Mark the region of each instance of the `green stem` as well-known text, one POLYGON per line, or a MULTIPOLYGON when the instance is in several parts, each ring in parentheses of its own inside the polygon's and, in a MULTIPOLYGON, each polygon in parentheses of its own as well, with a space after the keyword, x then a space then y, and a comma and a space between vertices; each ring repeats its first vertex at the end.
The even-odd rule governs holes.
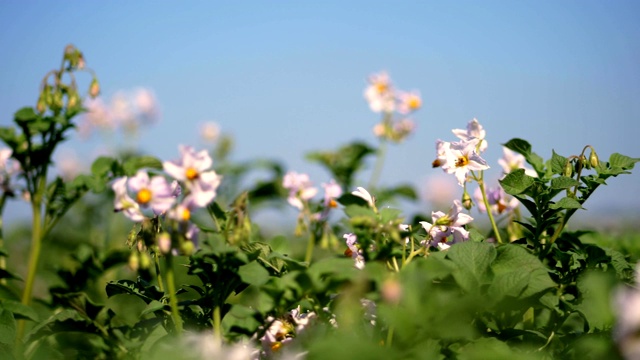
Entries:
POLYGON ((160 267, 160 265, 158 253, 156 253, 154 254, 155 262, 155 267, 157 278, 158 286, 160 291, 164 292, 164 286, 161 272, 160 267))
MULTIPOLYGON (((21 303, 26 306, 30 306, 34 283, 41 250, 42 240, 42 230, 40 204, 41 195, 35 194, 32 200, 32 209, 33 213, 32 224, 32 238, 29 261, 28 264, 28 271, 22 298, 21 303)), ((22 319, 18 322, 18 326, 16 340, 17 343, 21 342, 25 329, 26 324, 24 319, 22 319)))
POLYGON ((172 316, 176 332, 178 336, 182 333, 182 322, 178 308, 178 304, 176 294, 175 282, 173 264, 173 256, 170 252, 166 257, 166 270, 167 288, 168 290, 172 316))
POLYGON ((393 336, 394 332, 394 327, 392 324, 389 329, 387 334, 386 345, 389 347, 393 346, 392 345, 393 336))
POLYGON ((222 338, 221 319, 220 307, 216 306, 214 309, 213 316, 213 326, 214 340, 218 343, 220 342, 222 338))
POLYGON ((369 188, 370 190, 374 189, 378 182, 384 165, 384 161, 386 153, 387 143, 385 139, 381 139, 379 148, 378 148, 375 166, 369 184, 369 188))
POLYGON ((488 200, 486 193, 486 190, 484 185, 483 176, 484 172, 482 170, 480 173, 480 177, 476 179, 480 188, 482 194, 483 202, 485 206, 491 225, 497 241, 500 245, 503 243, 495 220, 492 213, 488 200))
POLYGON ((313 229, 309 229, 309 236, 305 257, 305 262, 310 265, 312 258, 315 245, 315 233, 311 230, 313 229))

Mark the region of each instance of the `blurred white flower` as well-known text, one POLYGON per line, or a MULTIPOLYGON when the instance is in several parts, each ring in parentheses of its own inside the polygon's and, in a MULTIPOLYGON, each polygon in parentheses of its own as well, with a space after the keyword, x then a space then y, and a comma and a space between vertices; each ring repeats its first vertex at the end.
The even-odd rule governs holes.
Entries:
POLYGON ((370 75, 368 79, 369 84, 364 92, 364 97, 368 102, 371 110, 375 112, 385 112, 390 113, 395 110, 395 100, 390 77, 386 72, 382 71, 382 72, 370 75))
POLYGON ((503 168, 504 174, 507 174, 514 170, 519 169, 525 169, 525 174, 532 177, 538 177, 536 171, 526 166, 526 161, 524 156, 509 149, 503 146, 503 157, 498 160, 499 165, 503 168))
POLYGON ((398 91, 396 95, 398 100, 398 112, 402 114, 407 114, 416 111, 421 108, 422 104, 421 96, 419 91, 414 90, 409 92, 402 91, 398 91))
POLYGON ((304 203, 315 196, 319 192, 317 188, 313 187, 308 175, 303 173, 301 174, 294 171, 288 171, 283 178, 283 187, 289 190, 288 203, 302 211, 304 207, 304 203))
POLYGON ((200 125, 199 129, 201 138, 205 142, 210 143, 214 143, 219 138, 220 134, 220 128, 217 123, 212 121, 208 121, 200 125))
POLYGON ((486 132, 476 118, 473 118, 467 125, 467 129, 455 129, 451 131, 459 138, 464 141, 468 141, 474 138, 479 140, 479 148, 475 150, 482 153, 487 149, 488 145, 487 141, 485 140, 486 132))
POLYGON ((613 303, 613 308, 617 315, 616 323, 613 332, 614 340, 617 342, 621 352, 625 359, 640 359, 640 264, 636 264, 635 276, 636 280, 635 287, 621 287, 614 292, 613 303))

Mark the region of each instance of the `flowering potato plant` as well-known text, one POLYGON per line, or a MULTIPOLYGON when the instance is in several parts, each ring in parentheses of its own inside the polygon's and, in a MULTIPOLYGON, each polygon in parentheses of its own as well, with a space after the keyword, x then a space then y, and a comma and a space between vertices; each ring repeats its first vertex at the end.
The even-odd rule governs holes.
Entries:
POLYGON ((484 156, 491 136, 476 118, 452 132, 456 141, 434 139, 435 149, 424 168, 445 172, 463 191, 460 199, 450 199, 450 208, 409 216, 397 207, 398 199, 413 201, 418 197, 411 185, 379 187, 387 143, 399 144, 415 130, 412 117, 424 103, 418 91, 397 91, 387 73, 370 75, 363 97, 382 120, 372 129, 380 141, 377 146, 360 142, 347 143, 336 151, 316 151, 306 157, 326 169, 332 179, 318 187, 311 177, 263 159, 242 163, 229 162, 230 139, 220 140, 212 151, 181 145, 175 159, 162 160, 149 155, 127 152, 96 158, 89 173, 70 179, 48 176, 55 149, 76 126, 77 116, 88 111, 96 123, 95 102, 81 99, 74 74, 88 70, 93 78, 87 95, 96 98, 100 89, 95 74, 87 68, 82 53, 71 45, 65 49, 62 66, 45 76, 36 107, 18 110, 12 126, 0 128, 0 137, 8 147, 0 151, 1 214, 12 197, 21 197, 32 205, 30 253, 24 276, 16 271, 21 260, 8 244, 12 238, 24 242, 21 234, 3 237, 0 220, 0 350, 1 358, 183 359, 217 358, 242 359, 409 358, 444 359, 637 358, 640 353, 637 277, 634 271, 637 254, 594 240, 594 232, 567 230, 568 221, 609 178, 629 173, 640 159, 613 153, 606 161, 588 144, 578 154, 565 156, 553 152, 546 162, 527 141, 516 138, 503 143, 502 179, 488 184, 484 173, 494 162, 484 156), (270 236, 251 219, 256 210, 269 205, 294 209, 298 213, 295 227, 270 236), (59 259, 47 259, 48 268, 42 269, 41 249, 65 249, 59 259), (362 184, 361 171, 373 156, 376 162, 369 184, 362 184), (251 182, 246 176, 255 169, 267 170, 269 178, 251 182), (490 226, 477 225, 485 215, 490 226))

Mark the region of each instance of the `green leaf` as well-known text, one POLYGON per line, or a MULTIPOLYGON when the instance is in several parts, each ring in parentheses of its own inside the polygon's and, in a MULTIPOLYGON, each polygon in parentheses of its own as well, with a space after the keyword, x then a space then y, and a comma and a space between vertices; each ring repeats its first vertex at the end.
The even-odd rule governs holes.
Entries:
POLYGON ((552 179, 550 184, 550 188, 553 189, 567 189, 576 186, 580 185, 580 182, 572 178, 563 176, 559 176, 552 179))
POLYGON ((34 321, 38 321, 38 316, 34 309, 17 301, 6 299, 0 299, 0 309, 4 309, 13 313, 15 318, 22 319, 28 319, 34 321))
POLYGON ((248 264, 239 267, 238 273, 242 280, 244 282, 251 285, 260 286, 265 284, 269 279, 269 274, 267 270, 262 266, 255 261, 248 264))
POLYGON ((12 344, 16 336, 16 322, 12 313, 8 310, 0 309, 0 343, 5 344, 12 344))
POLYGON ((533 167, 536 172, 540 175, 544 174, 544 168, 543 159, 538 155, 532 152, 532 148, 530 144, 526 141, 522 139, 515 138, 502 145, 508 148, 523 155, 528 163, 533 167))
POLYGON ((512 195, 516 195, 522 193, 527 190, 530 186, 534 184, 535 180, 533 177, 526 175, 524 169, 518 169, 511 172, 505 176, 505 178, 499 181, 506 193, 512 195))
POLYGON ((165 306, 166 305, 156 300, 152 300, 143 310, 140 315, 140 317, 142 317, 147 314, 160 310, 163 310, 165 306))
POLYGON ((609 164, 612 168, 621 168, 626 170, 630 170, 634 168, 635 163, 639 162, 640 158, 633 158, 617 153, 610 155, 609 164))
POLYGON ((564 172, 564 168, 567 162, 567 158, 564 157, 558 154, 553 150, 552 151, 552 157, 550 161, 550 166, 553 174, 562 175, 564 172))
POLYGON ((384 208, 380 210, 380 215, 381 221, 384 225, 385 224, 394 220, 398 219, 399 215, 403 212, 402 211, 398 209, 388 208, 384 208))
POLYGON ((16 123, 26 123, 36 121, 40 116, 36 113, 32 107, 23 107, 15 113, 14 118, 16 123))
POLYGON ((351 218, 356 217, 367 217, 375 220, 376 219, 376 215, 374 211, 370 208, 368 206, 350 205, 344 209, 346 215, 351 218))
POLYGON ((364 207, 367 207, 368 205, 367 201, 362 198, 358 196, 356 196, 350 193, 345 193, 335 200, 343 206, 356 205, 364 207))
POLYGON ((514 244, 507 244, 498 248, 498 255, 491 268, 494 274, 494 279, 489 289, 489 293, 496 297, 507 296, 515 296, 523 298, 539 294, 555 286, 556 285, 550 277, 546 268, 537 257, 528 252, 525 248, 514 244))
POLYGON ((114 164, 118 162, 110 157, 100 156, 94 161, 91 167, 91 173, 97 177, 106 177, 112 171, 114 164))
POLYGON ((148 168, 161 170, 163 168, 162 163, 159 159, 151 156, 137 156, 129 159, 124 162, 123 167, 124 171, 127 176, 133 176, 139 169, 148 168))
POLYGON ((489 270, 491 262, 496 258, 496 249, 492 244, 479 242, 469 242, 471 241, 453 245, 448 251, 447 257, 457 265, 458 270, 453 272, 453 276, 461 287, 466 290, 470 291, 477 288, 488 281, 490 273, 489 270))
POLYGON ((584 209, 581 205, 576 199, 568 197, 565 197, 556 203, 550 205, 549 208, 552 209, 584 209))

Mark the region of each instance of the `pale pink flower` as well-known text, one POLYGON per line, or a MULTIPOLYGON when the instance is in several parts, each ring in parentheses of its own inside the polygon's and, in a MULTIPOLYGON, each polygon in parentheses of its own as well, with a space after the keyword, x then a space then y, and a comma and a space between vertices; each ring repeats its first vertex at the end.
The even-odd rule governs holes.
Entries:
POLYGON ((127 188, 127 177, 121 177, 114 180, 112 187, 115 194, 114 205, 114 211, 118 212, 122 211, 126 217, 136 222, 144 221, 144 216, 141 211, 139 204, 128 195, 127 188))
POLYGON ((395 110, 395 101, 390 76, 385 72, 381 72, 379 73, 370 75, 368 79, 369 84, 364 92, 364 96, 368 102, 371 110, 375 112, 383 112, 390 113, 395 110))
POLYGON ((21 172, 21 168, 19 163, 14 159, 11 158, 12 154, 12 150, 8 148, 0 149, 0 189, 8 194, 13 194, 14 190, 15 190, 12 184, 13 178, 21 172))
POLYGON ((473 118, 467 125, 467 129, 455 129, 451 131, 459 138, 464 141, 468 141, 475 138, 480 140, 479 145, 479 149, 476 150, 483 153, 489 145, 485 139, 486 132, 476 118, 473 118))
POLYGON ((217 189, 222 179, 214 170, 209 170, 213 162, 210 156, 206 150, 196 152, 192 147, 180 145, 179 148, 181 155, 180 161, 167 161, 162 164, 165 172, 177 180, 183 182, 189 192, 193 197, 194 204, 198 207, 203 207, 207 205, 214 199, 217 194, 217 189))
POLYGON ((357 269, 362 270, 365 265, 365 260, 363 255, 363 251, 357 246, 357 237, 354 233, 343 234, 343 236, 348 249, 345 253, 346 255, 351 256, 354 260, 354 265, 357 269))
POLYGON ((157 120, 159 116, 159 112, 158 105, 155 95, 152 90, 145 88, 140 88, 135 91, 133 98, 133 102, 137 109, 139 114, 142 118, 142 120, 148 123, 151 123, 157 120))
POLYGON ((424 243, 425 245, 429 245, 435 247, 440 243, 445 243, 450 235, 453 235, 453 239, 452 243, 456 243, 464 241, 468 239, 469 235, 468 231, 463 227, 474 219, 471 216, 462 212, 463 207, 459 200, 454 200, 453 205, 448 214, 443 213, 442 211, 432 212, 432 223, 430 223, 425 221, 419 222, 428 233, 428 237, 424 243))
POLYGON ((337 207, 336 199, 342 195, 342 189, 339 184, 337 184, 335 180, 331 179, 328 183, 324 183, 321 185, 324 189, 325 194, 324 199, 324 203, 325 207, 329 208, 333 208, 337 207))
POLYGON ((489 168, 486 161, 476 152, 477 145, 480 140, 476 138, 471 138, 470 140, 450 143, 449 150, 445 149, 446 162, 442 166, 444 171, 450 174, 455 174, 456 177, 460 186, 464 186, 468 172, 485 170, 489 168))
POLYGON ((211 143, 215 142, 219 138, 220 134, 220 127, 216 122, 210 121, 204 123, 200 125, 200 133, 201 137, 204 142, 211 143))
POLYGON ((301 174, 294 171, 288 171, 283 178, 283 187, 289 190, 288 202, 293 206, 301 210, 304 208, 304 203, 311 199, 317 194, 318 190, 317 188, 313 187, 308 174, 301 174))
POLYGON ((398 102, 398 112, 402 114, 407 114, 416 111, 422 107, 422 101, 421 96, 419 91, 415 90, 408 92, 398 91, 396 95, 398 102))
MULTIPOLYGON (((508 196, 500 186, 495 188, 490 188, 486 190, 487 199, 492 213, 500 215, 499 214, 513 210, 519 205, 519 201, 516 198, 508 196)), ((480 212, 486 212, 486 208, 483 199, 480 187, 477 187, 474 193, 474 198, 480 212)))
POLYGON ((538 177, 536 171, 526 166, 526 161, 524 156, 509 149, 503 146, 503 157, 498 160, 499 165, 503 168, 504 174, 507 174, 514 170, 519 169, 525 169, 525 174, 532 177, 538 177))
POLYGON ((135 201, 145 208, 151 208, 154 214, 158 215, 162 214, 171 208, 175 201, 175 197, 173 196, 171 187, 165 178, 161 176, 154 176, 151 179, 145 170, 139 170, 134 177, 130 178, 127 183, 129 189, 135 196, 135 201))

